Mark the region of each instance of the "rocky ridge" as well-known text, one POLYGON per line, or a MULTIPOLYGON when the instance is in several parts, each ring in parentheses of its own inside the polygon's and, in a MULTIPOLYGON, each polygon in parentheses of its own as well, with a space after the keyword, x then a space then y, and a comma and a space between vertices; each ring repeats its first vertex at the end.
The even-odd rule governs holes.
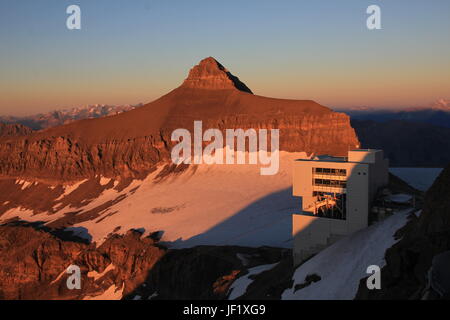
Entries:
POLYGON ((24 177, 54 180, 75 180, 100 174, 107 177, 125 176, 130 177, 140 177, 152 171, 156 165, 169 161, 171 146, 175 144, 170 138, 173 130, 179 128, 192 130, 194 120, 203 120, 203 129, 216 128, 223 130, 237 128, 271 129, 276 128, 280 129, 280 150, 292 152, 296 151, 319 154, 345 155, 348 149, 357 147, 359 143, 348 117, 344 114, 335 112, 310 100, 292 100, 268 98, 251 94, 249 89, 213 58, 207 58, 192 69, 188 77, 181 86, 162 97, 142 107, 110 117, 82 120, 30 134, 22 137, 0 137, 0 175, 6 177, 24 177))
POLYGON ((19 124, 8 124, 0 123, 0 137, 8 137, 23 136, 31 134, 33 130, 23 125, 19 124))

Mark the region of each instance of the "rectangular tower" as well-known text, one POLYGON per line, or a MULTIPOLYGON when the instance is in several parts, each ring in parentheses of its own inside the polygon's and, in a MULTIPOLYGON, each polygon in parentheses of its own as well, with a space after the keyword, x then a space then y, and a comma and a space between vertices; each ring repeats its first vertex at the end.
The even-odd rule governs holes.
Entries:
POLYGON ((382 150, 359 149, 348 152, 348 157, 336 157, 322 156, 306 160, 298 160, 294 163, 293 186, 293 194, 302 198, 301 211, 293 214, 294 262, 298 264, 305 259, 344 236, 368 226, 368 221, 370 205, 378 190, 388 184, 388 160, 384 158, 382 150))

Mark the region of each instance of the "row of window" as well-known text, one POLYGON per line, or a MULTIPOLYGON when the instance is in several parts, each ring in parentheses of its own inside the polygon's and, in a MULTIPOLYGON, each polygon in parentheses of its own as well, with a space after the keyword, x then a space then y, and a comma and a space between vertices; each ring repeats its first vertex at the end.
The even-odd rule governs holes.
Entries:
POLYGON ((342 169, 324 168, 313 168, 313 174, 332 175, 342 176, 346 176, 347 175, 347 171, 346 169, 342 169))
POLYGON ((317 186, 335 187, 338 188, 346 188, 346 181, 335 180, 323 179, 314 179, 314 185, 317 186))
POLYGON ((346 193, 327 192, 321 191, 313 191, 313 196, 316 197, 324 197, 326 195, 333 196, 346 197, 346 193))

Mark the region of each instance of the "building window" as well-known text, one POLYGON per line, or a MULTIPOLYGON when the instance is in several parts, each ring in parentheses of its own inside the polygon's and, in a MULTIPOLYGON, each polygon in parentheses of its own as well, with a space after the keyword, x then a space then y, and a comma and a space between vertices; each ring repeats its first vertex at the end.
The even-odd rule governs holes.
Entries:
POLYGON ((338 188, 346 188, 346 181, 337 180, 321 179, 314 179, 314 185, 317 186, 322 186, 338 188))
POLYGON ((322 175, 329 175, 342 176, 346 176, 347 174, 347 170, 345 169, 326 168, 313 168, 313 174, 322 175))

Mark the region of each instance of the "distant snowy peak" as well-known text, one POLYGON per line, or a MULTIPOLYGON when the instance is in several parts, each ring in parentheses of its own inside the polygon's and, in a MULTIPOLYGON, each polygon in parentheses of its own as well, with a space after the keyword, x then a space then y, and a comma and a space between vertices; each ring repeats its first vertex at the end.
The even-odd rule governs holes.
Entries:
POLYGON ((99 118, 119 114, 123 112, 129 111, 141 106, 143 104, 131 105, 122 105, 116 106, 116 105, 94 104, 96 105, 91 105, 65 109, 56 110, 45 113, 42 113, 34 115, 21 117, 7 116, 0 117, 0 123, 15 124, 21 124, 36 130, 44 129, 69 123, 77 120, 99 118))
POLYGON ((60 110, 41 115, 41 117, 45 119, 50 115, 56 118, 65 119, 66 122, 72 120, 77 120, 89 118, 97 118, 112 115, 118 114, 123 112, 132 110, 142 105, 143 104, 135 105, 124 105, 120 106, 99 104, 60 110))
POLYGON ((414 107, 400 108, 373 107, 365 106, 358 106, 343 108, 336 108, 334 109, 352 114, 355 113, 373 113, 377 112, 398 113, 410 112, 433 111, 437 111, 450 112, 450 99, 441 98, 425 106, 414 107))
POLYGON ((417 107, 405 109, 405 111, 410 112, 419 111, 434 111, 449 112, 450 114, 450 99, 447 99, 441 98, 432 103, 427 106, 421 107, 417 107))
POLYGON ((450 99, 439 99, 431 105, 431 109, 440 110, 448 112, 450 112, 450 99))
MULTIPOLYGON (((377 108, 366 106, 353 106, 355 107, 351 107, 345 108, 343 109, 342 110, 347 111, 376 111, 377 109, 377 108)), ((341 110, 341 109, 337 108, 335 109, 340 110, 341 110)))

